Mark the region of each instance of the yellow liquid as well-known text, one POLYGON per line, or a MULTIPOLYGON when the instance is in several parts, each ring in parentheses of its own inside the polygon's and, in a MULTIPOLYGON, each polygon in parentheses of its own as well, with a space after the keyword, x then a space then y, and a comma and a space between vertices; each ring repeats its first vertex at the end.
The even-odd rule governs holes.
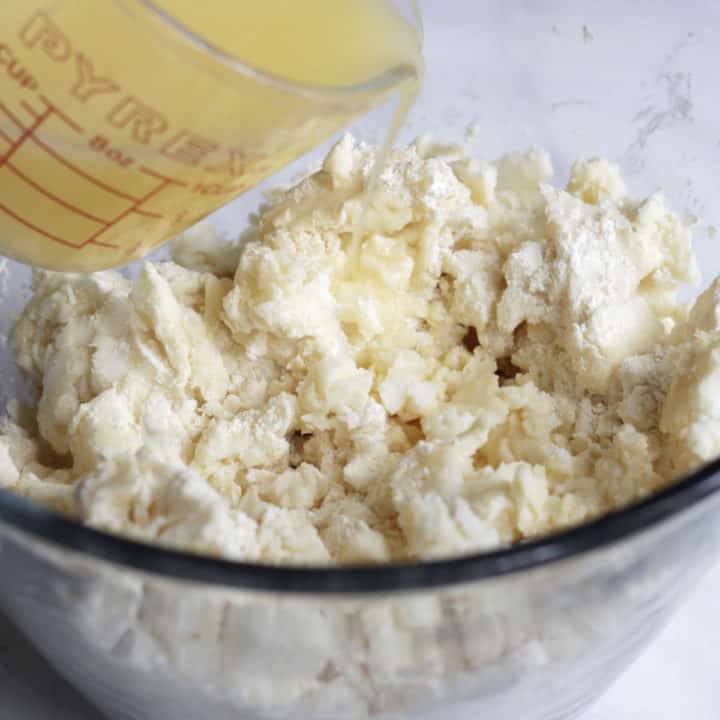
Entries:
POLYGON ((386 0, 209 0, 154 0, 154 4, 184 27, 204 38, 209 38, 216 48, 256 69, 302 85, 346 86, 364 83, 393 67, 406 65, 413 69, 418 65, 418 35, 386 0))
POLYGON ((397 13, 389 0, 163 0, 154 4, 178 24, 173 27, 139 0, 4 0, 0 5, 0 251, 22 260, 53 269, 86 271, 119 265, 141 256, 305 152, 403 84, 407 106, 422 70, 418 32, 397 13), (188 29, 219 54, 182 35, 180 28, 188 29), (383 82, 371 82, 392 72, 383 82))

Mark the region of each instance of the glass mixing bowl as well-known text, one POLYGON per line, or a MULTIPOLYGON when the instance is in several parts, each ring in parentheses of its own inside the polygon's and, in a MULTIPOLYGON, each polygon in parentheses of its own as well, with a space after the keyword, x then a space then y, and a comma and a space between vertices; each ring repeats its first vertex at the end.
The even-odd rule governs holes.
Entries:
MULTIPOLYGON (((713 560, 720 546, 720 462, 713 463, 653 498, 585 526, 508 549, 445 561, 374 568, 330 569, 276 568, 225 562, 149 547, 94 531, 0 492, 0 558, 5 579, 0 586, 0 605, 62 674, 112 719, 124 720, 258 720, 266 718, 466 718, 556 720, 575 717, 612 682, 659 630, 681 598, 713 560)), ((428 73, 425 88, 401 139, 432 129, 439 140, 461 140, 467 131, 469 153, 485 157, 537 144, 551 151, 561 178, 575 158, 600 153, 620 162, 631 190, 640 195, 662 185, 673 207, 701 218, 694 235, 705 282, 720 271, 714 226, 720 223, 715 176, 720 156, 720 131, 715 117, 720 98, 715 66, 720 4, 699 0, 690 5, 654 0, 608 0, 604 3, 456 0, 452 3, 424 3, 428 73)), ((2 302, 4 332, 29 293, 28 269, 11 263, 2 302)), ((260 199, 255 192, 213 218, 218 228, 236 228, 260 199)), ((2 388, 6 398, 23 392, 9 348, 2 348, 2 388)), ((387 109, 357 124, 359 136, 378 142, 387 109)))

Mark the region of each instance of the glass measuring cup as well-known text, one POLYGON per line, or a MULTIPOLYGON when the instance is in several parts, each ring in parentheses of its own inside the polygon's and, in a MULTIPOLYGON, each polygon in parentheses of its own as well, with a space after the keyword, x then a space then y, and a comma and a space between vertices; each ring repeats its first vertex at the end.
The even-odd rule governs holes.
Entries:
MULTIPOLYGON (((187 0, 5 0, 0 5, 0 254, 55 270, 91 271, 120 265, 141 256, 322 141, 419 73, 420 34, 390 0, 314 0, 294 6, 282 0, 259 3, 214 0, 205 14, 187 0), (371 34, 366 48, 356 42, 335 56, 309 67, 301 82, 253 66, 227 45, 228 25, 252 18, 258 33, 269 32, 270 58, 279 57, 291 71, 294 61, 271 6, 307 10, 294 18, 300 38, 322 43, 328 32, 363 32, 371 34), (192 22, 174 12, 175 6, 213 20, 198 35, 192 22)), ((255 48, 269 49, 259 41, 255 48)))

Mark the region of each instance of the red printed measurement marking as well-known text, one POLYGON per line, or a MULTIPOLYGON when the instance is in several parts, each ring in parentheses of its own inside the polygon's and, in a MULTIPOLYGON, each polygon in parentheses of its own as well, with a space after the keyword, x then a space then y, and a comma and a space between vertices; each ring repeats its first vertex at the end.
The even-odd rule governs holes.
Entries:
POLYGON ((31 140, 42 149, 67 168, 85 179, 92 184, 116 196, 129 201, 136 202, 137 198, 109 186, 98 179, 90 175, 80 168, 61 156, 53 149, 34 135, 31 140))
POLYGON ((69 117, 53 104, 44 96, 40 94, 40 100, 44 103, 49 107, 51 107, 54 113, 66 124, 77 132, 82 133, 84 132, 83 128, 69 117))
MULTIPOLYGON (((0 167, 7 163, 20 146, 28 139, 49 116, 52 111, 50 107, 46 107, 44 111, 39 115, 35 115, 33 123, 29 126, 22 129, 21 135, 12 143, 9 149, 0 159, 0 167)), ((0 102, 0 109, 7 114, 14 122, 14 118, 4 105, 0 102)))
POLYGON ((39 96, 43 106, 42 110, 38 110, 25 101, 20 101, 20 106, 33 120, 26 126, 12 111, 0 102, 0 109, 22 133, 15 141, 4 132, 0 136, 10 143, 10 148, 0 158, 0 167, 5 166, 18 177, 37 192, 69 211, 97 223, 102 226, 79 245, 75 245, 44 230, 20 216, 5 205, 0 204, 0 211, 4 212, 22 224, 49 239, 68 247, 79 249, 91 244, 114 249, 118 246, 99 239, 103 234, 130 214, 159 219, 163 215, 139 207, 170 185, 185 186, 185 182, 162 175, 147 167, 141 167, 140 172, 160 180, 158 185, 141 197, 136 197, 108 185, 60 155, 51 147, 37 137, 36 131, 51 115, 55 115, 76 133, 83 133, 83 128, 57 108, 45 96, 39 96), (104 220, 62 199, 30 178, 16 164, 8 162, 17 151, 28 139, 55 160, 90 183, 114 196, 126 200, 132 204, 112 220, 104 220))
POLYGON ((51 193, 20 171, 14 164, 7 162, 4 164, 8 169, 38 192, 53 201, 65 208, 92 221, 102 224, 106 221, 91 214, 64 201, 60 198, 51 193))
MULTIPOLYGON (((103 228, 89 237, 80 247, 97 241, 98 237, 129 215, 139 211, 139 205, 149 200, 163 190, 169 185, 173 184, 184 187, 185 183, 162 175, 148 168, 143 166, 140 171, 161 181, 158 186, 151 190, 142 197, 136 200, 132 206, 128 208, 117 216, 103 228)), ((162 217, 156 214, 155 217, 162 217)))
POLYGON ((124 256, 128 257, 132 255, 141 247, 142 243, 141 241, 140 241, 131 246, 124 251, 124 256))
POLYGON ((78 249, 79 247, 45 231, 21 217, 15 213, 6 206, 0 203, 0 211, 4 212, 21 224, 55 242, 74 249, 78 249))

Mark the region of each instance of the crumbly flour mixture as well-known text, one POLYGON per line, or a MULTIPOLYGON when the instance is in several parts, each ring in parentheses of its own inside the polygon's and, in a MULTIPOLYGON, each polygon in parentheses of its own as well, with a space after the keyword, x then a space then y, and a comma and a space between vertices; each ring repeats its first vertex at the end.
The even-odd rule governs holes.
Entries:
POLYGON ((650 494, 720 452, 720 282, 716 282, 689 308, 674 301, 678 283, 697 280, 688 227, 657 194, 640 201, 629 198, 617 168, 602 158, 576 163, 566 188, 553 187, 551 159, 542 151, 508 155, 493 163, 437 157, 425 142, 394 153, 368 209, 362 242, 353 237, 375 151, 347 136, 331 150, 321 170, 272 198, 238 246, 227 246, 198 229, 175 244, 173 262, 146 264, 134 282, 110 271, 87 276, 37 272, 33 298, 17 322, 14 339, 18 363, 39 389, 36 409, 15 408, 0 437, 0 484, 105 530, 204 553, 276 563, 355 563, 442 556, 497 546, 585 521, 650 494))

